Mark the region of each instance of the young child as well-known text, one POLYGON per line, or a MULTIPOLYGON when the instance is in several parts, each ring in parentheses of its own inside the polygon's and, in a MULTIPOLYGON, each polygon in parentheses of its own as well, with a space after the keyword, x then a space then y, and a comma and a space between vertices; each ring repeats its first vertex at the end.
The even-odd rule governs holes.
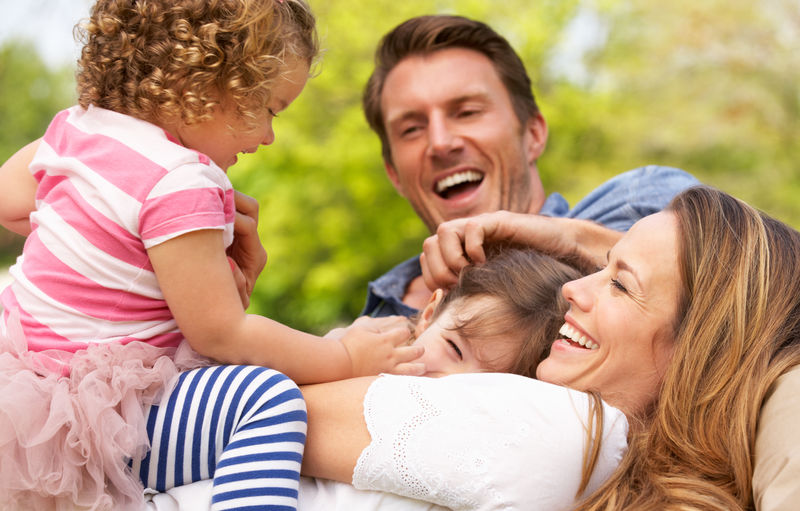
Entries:
POLYGON ((528 250, 504 248, 495 251, 484 264, 467 266, 460 272, 458 284, 446 294, 440 289, 434 292, 429 303, 421 312, 417 321, 415 345, 424 346, 425 351, 418 361, 425 363, 426 376, 443 376, 448 374, 478 372, 508 372, 534 378, 538 363, 544 359, 563 322, 568 305, 561 295, 560 288, 564 283, 582 277, 577 270, 550 257, 528 250))
POLYGON ((87 23, 78 74, 79 105, 57 114, 43 138, 25 148, 0 169, 0 224, 28 235, 23 254, 10 271, 15 281, 2 293, 3 320, 0 324, 0 491, 4 506, 16 509, 140 509, 143 486, 159 490, 201 479, 214 478, 214 509, 294 509, 306 429, 305 407, 296 385, 278 370, 300 384, 382 372, 419 372, 421 348, 402 346, 409 332, 388 322, 369 331, 356 325, 335 341, 302 333, 264 317, 246 313, 226 253, 234 241, 235 193, 225 172, 238 156, 273 142, 272 120, 301 93, 318 50, 314 18, 305 0, 97 0, 87 23), (176 349, 185 340, 201 356, 231 365, 208 367, 207 359, 176 349), (29 171, 18 163, 33 156, 29 171))

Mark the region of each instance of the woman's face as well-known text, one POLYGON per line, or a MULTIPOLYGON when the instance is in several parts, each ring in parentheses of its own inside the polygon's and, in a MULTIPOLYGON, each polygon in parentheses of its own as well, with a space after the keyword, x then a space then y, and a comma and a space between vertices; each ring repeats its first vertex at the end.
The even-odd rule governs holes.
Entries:
POLYGON ((537 379, 578 389, 599 391, 604 400, 628 413, 644 408, 655 396, 672 351, 680 289, 678 262, 678 230, 676 217, 670 212, 662 212, 644 218, 635 224, 609 252, 607 266, 596 273, 564 285, 562 293, 571 305, 560 333, 564 337, 553 342, 549 357, 538 366, 537 379))

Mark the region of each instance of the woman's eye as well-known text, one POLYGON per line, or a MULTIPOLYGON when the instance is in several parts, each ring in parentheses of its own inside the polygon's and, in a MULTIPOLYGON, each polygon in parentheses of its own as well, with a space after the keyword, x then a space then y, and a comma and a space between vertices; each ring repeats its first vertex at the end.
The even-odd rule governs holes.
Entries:
POLYGON ((277 118, 278 116, 278 114, 270 108, 268 108, 268 111, 270 115, 274 118, 277 118))
POLYGON ((627 289, 622 285, 620 281, 616 279, 611 279, 611 285, 616 289, 624 293, 627 293, 627 289))
POLYGON ((446 340, 446 341, 451 347, 455 352, 457 354, 458 358, 463 360, 463 356, 461 351, 457 345, 453 342, 450 340, 446 340))

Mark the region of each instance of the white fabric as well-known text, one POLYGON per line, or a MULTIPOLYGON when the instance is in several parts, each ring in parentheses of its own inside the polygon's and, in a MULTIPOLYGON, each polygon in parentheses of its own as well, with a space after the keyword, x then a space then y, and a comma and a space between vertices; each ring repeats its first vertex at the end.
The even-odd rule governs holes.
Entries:
MULTIPOLYGON (((370 387, 364 402, 365 417, 372 441, 359 457, 352 483, 357 488, 384 491, 434 503, 456 510, 486 510, 517 509, 554 511, 573 507, 580 480, 587 426, 589 395, 517 375, 495 373, 453 375, 437 379, 390 376, 379 377, 370 387)), ((612 473, 626 449, 627 421, 620 411, 604 404, 604 424, 600 456, 587 490, 591 492, 612 473)))
MULTIPOLYGON (((437 505, 384 492, 355 489, 352 485, 331 480, 300 477, 298 511, 446 511, 446 509, 437 505)), ((146 496, 148 511, 197 511, 210 509, 212 490, 212 480, 206 480, 173 488, 164 493, 151 493, 146 496)))
MULTIPOLYGON (((588 398, 586 394, 515 375, 482 373, 449 376, 437 379, 394 376, 382 376, 371 385, 365 399, 365 416, 372 440, 359 459, 354 475, 354 485, 319 479, 301 478, 299 511, 440 511, 446 508, 478 510, 515 509, 556 511, 573 507, 579 483, 586 431, 588 398)), ((626 449, 627 422, 620 410, 604 405, 604 423, 601 452, 587 492, 597 488, 617 466, 626 449)), ((202 481, 153 496, 148 505, 155 511, 177 511, 210 509, 211 481, 202 481)))

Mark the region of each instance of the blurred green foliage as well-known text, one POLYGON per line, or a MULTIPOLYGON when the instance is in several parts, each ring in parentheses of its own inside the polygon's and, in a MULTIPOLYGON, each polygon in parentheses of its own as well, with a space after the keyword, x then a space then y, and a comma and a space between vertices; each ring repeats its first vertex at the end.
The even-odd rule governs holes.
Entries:
MULTIPOLYGON (((54 113, 74 102, 72 70, 68 68, 54 70, 47 68, 30 43, 10 41, 0 47, 0 162, 4 161, 18 149, 33 140, 40 137, 52 118, 54 113)), ((22 248, 23 238, 0 227, 0 268, 11 264, 22 248)))
MULTIPOLYGON (((622 171, 650 163, 678 166, 800 228, 800 179, 795 148, 800 135, 800 6, 795 0, 615 1, 556 0, 487 2, 483 0, 310 0, 318 18, 324 55, 305 91, 275 123, 276 144, 244 158, 229 172, 236 187, 260 200, 260 234, 271 258, 256 287, 251 310, 305 330, 321 332, 355 318, 363 304, 367 281, 418 251, 427 232, 408 205, 394 191, 385 176, 378 140, 368 129, 360 108, 360 93, 372 68, 372 53, 381 36, 404 19, 419 14, 458 13, 486 21, 509 39, 529 67, 535 93, 551 130, 547 149, 538 164, 546 190, 562 192, 572 203, 606 179, 622 171)), ((53 113, 63 104, 62 83, 70 84, 69 74, 45 69, 26 47, 5 46, 0 55, 0 159, 43 131, 53 113), (46 102, 41 95, 43 82, 53 94, 46 102)))

